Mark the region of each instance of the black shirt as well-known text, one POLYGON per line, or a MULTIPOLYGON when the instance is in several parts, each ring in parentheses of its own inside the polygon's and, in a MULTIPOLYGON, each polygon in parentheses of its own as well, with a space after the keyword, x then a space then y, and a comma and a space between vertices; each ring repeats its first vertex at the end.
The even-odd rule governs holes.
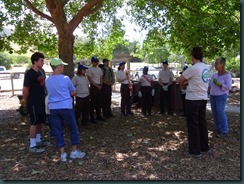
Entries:
POLYGON ((28 105, 41 105, 39 106, 45 105, 45 80, 41 72, 40 71, 36 72, 35 70, 31 68, 26 72, 24 80, 24 85, 25 87, 29 87, 29 96, 27 102, 28 100, 28 105))

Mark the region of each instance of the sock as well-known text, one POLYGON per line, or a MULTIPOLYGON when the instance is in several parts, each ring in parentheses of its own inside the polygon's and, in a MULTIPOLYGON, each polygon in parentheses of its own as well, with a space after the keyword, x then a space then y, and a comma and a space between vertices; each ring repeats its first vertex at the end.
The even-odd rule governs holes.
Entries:
POLYGON ((41 142, 41 134, 40 133, 36 134, 35 142, 36 141, 37 142, 41 142))
POLYGON ((34 138, 30 138, 30 147, 35 147, 36 145, 36 139, 34 138))

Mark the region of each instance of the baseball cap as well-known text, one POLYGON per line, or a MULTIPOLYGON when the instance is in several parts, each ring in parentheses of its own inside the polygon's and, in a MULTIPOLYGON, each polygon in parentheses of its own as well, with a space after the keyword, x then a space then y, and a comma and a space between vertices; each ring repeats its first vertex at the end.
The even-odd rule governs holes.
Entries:
POLYGON ((166 64, 168 65, 168 61, 166 60, 164 60, 162 61, 163 65, 166 64))
POLYGON ((91 62, 99 62, 99 59, 95 56, 94 56, 91 58, 91 62))
POLYGON ((68 64, 64 62, 59 58, 52 58, 50 62, 50 65, 54 66, 63 65, 68 65, 68 64))
POLYGON ((111 61, 107 59, 103 59, 103 63, 106 62, 111 61))
POLYGON ((81 64, 78 66, 78 70, 87 69, 88 69, 88 68, 81 64))
POLYGON ((148 67, 146 66, 144 66, 143 70, 148 71, 148 67))
POLYGON ((123 62, 125 61, 121 61, 119 64, 119 66, 121 66, 127 63, 123 62))

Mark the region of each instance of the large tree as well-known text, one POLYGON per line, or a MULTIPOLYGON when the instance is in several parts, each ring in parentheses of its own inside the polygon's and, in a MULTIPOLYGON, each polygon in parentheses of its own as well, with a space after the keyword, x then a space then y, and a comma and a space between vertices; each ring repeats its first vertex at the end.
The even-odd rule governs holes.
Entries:
POLYGON ((94 34, 98 33, 98 22, 109 22, 110 18, 114 16, 116 12, 116 7, 121 6, 121 1, 110 2, 109 0, 31 0, 25 0, 21 1, 17 0, 1 0, 1 5, 6 11, 7 13, 1 12, 2 16, 0 20, 0 23, 5 22, 5 25, 15 25, 14 33, 10 36, 1 39, 5 45, 5 48, 12 41, 20 45, 22 53, 32 46, 36 46, 35 50, 40 50, 45 51, 51 55, 55 55, 53 51, 58 50, 58 54, 60 58, 70 64, 65 68, 65 72, 71 77, 73 74, 73 53, 75 37, 73 33, 79 25, 83 22, 82 27, 85 33, 94 34), (54 46, 54 50, 50 48, 54 46), (54 27, 57 30, 53 30, 54 27))
POLYGON ((220 55, 226 50, 239 49, 240 45, 240 1, 230 0, 205 0, 201 1, 189 0, 128 0, 128 6, 133 7, 127 12, 132 14, 133 19, 137 22, 144 28, 150 30, 148 37, 156 38, 158 45, 162 46, 167 42, 176 53, 189 55, 189 51, 192 46, 199 45, 205 49, 207 57, 213 57, 218 54, 220 55))

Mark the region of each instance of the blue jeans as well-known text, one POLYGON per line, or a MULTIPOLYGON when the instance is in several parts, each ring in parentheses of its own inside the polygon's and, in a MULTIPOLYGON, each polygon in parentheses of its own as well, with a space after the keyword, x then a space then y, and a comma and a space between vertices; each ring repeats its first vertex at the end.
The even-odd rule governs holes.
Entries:
POLYGON ((80 141, 79 140, 78 131, 78 127, 76 122, 74 113, 73 109, 50 109, 52 125, 52 127, 56 135, 56 146, 59 148, 61 148, 65 146, 64 133, 64 123, 67 125, 70 132, 70 135, 71 145, 78 145, 80 141))
POLYGON ((227 99, 227 95, 226 94, 217 96, 210 95, 210 100, 212 112, 213 118, 214 116, 214 121, 216 129, 218 132, 226 134, 228 133, 228 122, 227 117, 225 112, 225 108, 227 99))

